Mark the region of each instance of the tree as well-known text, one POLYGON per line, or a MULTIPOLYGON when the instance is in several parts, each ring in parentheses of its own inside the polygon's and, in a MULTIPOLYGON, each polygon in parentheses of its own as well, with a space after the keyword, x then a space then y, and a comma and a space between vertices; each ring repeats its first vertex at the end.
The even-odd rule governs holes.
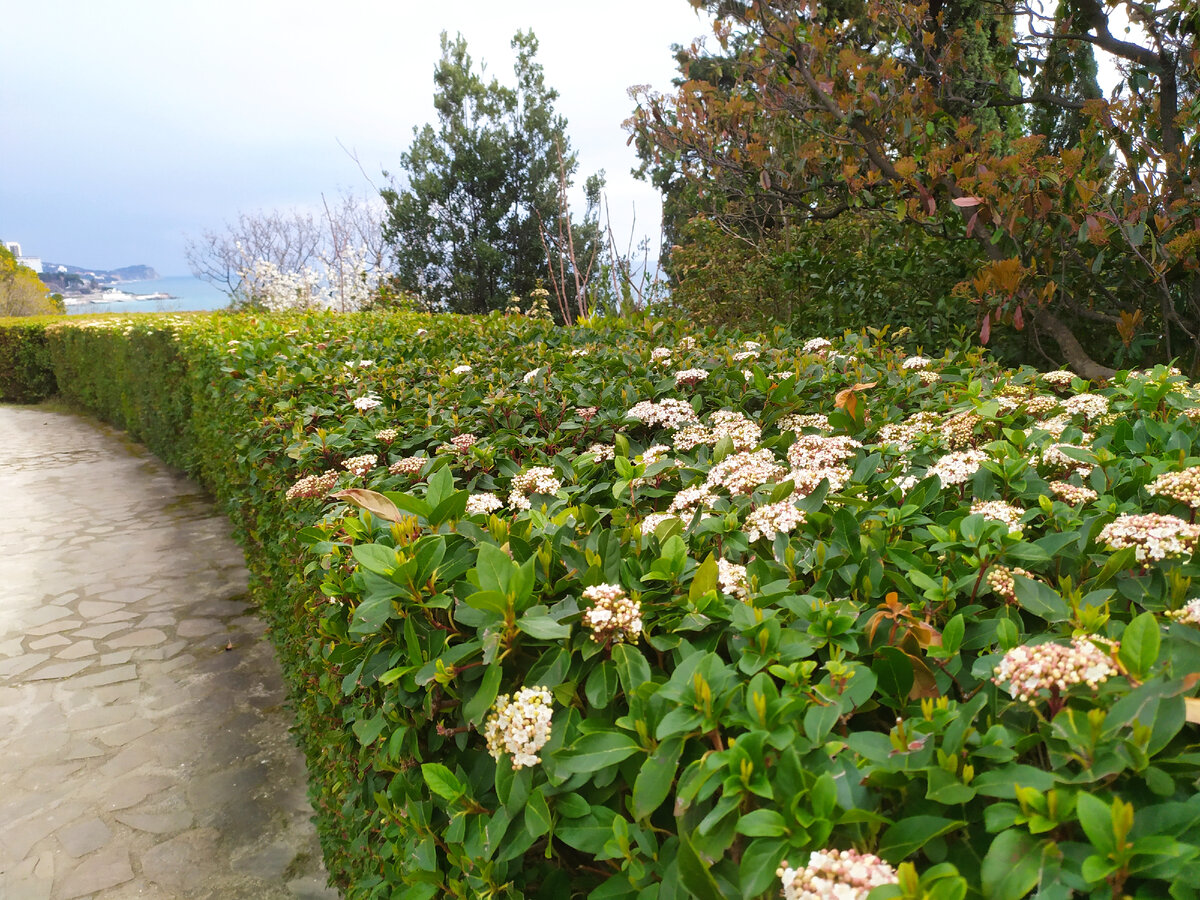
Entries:
MULTIPOLYGON (((916 228, 967 238, 979 245, 983 259, 959 289, 978 309, 981 340, 987 342, 995 325, 1033 326, 1037 346, 1054 349, 1081 375, 1100 378, 1112 372, 1106 363, 1130 354, 1140 331, 1162 336, 1155 343, 1167 359, 1186 345, 1200 361, 1200 282, 1197 278, 1200 208, 1195 176, 1200 157, 1196 35, 1200 17, 1193 4, 1065 0, 1053 14, 1029 2, 909 3, 898 0, 693 2, 714 15, 714 31, 723 50, 737 42, 745 48, 726 62, 734 84, 726 91, 689 77, 671 97, 642 92, 631 127, 658 159, 681 159, 684 178, 728 199, 710 215, 745 234, 776 221, 824 220, 848 214, 885 214, 916 228), (1085 60, 1068 66, 1062 58, 1083 43, 1108 56, 1119 74, 1119 85, 1107 97, 1090 99, 1085 60), (1128 40, 1114 35, 1109 23, 1114 6, 1123 7, 1136 28, 1128 40), (1030 122, 1047 131, 1070 118, 1079 115, 1079 139, 1065 123, 1049 136, 1030 132, 1030 122), (1011 110, 1020 110, 1023 132, 1013 130, 1011 110)), ((693 47, 686 62, 705 58, 703 48, 693 47)))
POLYGON ((437 122, 414 130, 414 141, 401 160, 407 182, 381 191, 388 211, 383 234, 390 245, 397 285, 419 297, 426 307, 478 314, 503 307, 511 294, 528 295, 550 271, 575 273, 577 265, 566 256, 565 243, 542 238, 555 235, 564 214, 559 178, 569 186, 579 164, 566 135, 567 122, 552 109, 558 93, 546 85, 542 66, 535 60, 538 44, 533 32, 518 32, 513 39, 515 87, 506 87, 476 71, 461 34, 452 41, 442 33, 442 55, 434 74, 437 122))
POLYGON ((331 200, 323 196, 320 214, 298 209, 242 213, 222 231, 208 231, 188 240, 185 250, 192 274, 226 292, 235 304, 273 307, 318 306, 350 311, 368 303, 378 283, 385 251, 379 205, 347 193, 331 200))
POLYGON ((15 256, 5 247, 0 246, 0 317, 10 317, 55 314, 65 312, 61 297, 51 296, 48 288, 33 270, 18 263, 15 256))

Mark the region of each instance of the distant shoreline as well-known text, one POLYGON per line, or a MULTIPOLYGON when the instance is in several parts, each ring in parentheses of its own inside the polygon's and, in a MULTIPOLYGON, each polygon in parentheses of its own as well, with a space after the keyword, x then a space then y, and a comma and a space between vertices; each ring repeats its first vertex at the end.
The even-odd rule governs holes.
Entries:
POLYGON ((70 306, 81 305, 100 305, 112 303, 131 301, 155 301, 180 299, 173 295, 163 292, 147 294, 141 294, 115 289, 108 289, 101 292, 78 295, 63 295, 63 303, 70 306))

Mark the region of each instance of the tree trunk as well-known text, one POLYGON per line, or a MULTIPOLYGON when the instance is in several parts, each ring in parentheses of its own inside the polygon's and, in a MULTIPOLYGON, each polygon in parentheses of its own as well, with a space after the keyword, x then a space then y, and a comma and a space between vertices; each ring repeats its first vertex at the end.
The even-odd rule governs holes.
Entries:
POLYGON ((1058 345, 1071 369, 1081 377, 1091 380, 1107 379, 1115 375, 1115 370, 1097 363, 1085 350, 1069 327, 1050 310, 1043 308, 1038 311, 1035 317, 1035 325, 1054 339, 1058 345))

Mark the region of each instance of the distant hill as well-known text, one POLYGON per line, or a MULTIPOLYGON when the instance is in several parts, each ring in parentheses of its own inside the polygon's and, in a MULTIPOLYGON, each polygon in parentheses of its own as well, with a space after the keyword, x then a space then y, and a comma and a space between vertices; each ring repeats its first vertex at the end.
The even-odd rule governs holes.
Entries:
POLYGON ((88 269, 81 267, 47 261, 43 263, 43 271, 48 275, 59 274, 77 275, 104 283, 112 283, 130 281, 153 280, 160 277, 154 268, 146 265, 134 265, 111 270, 88 269))
POLYGON ((120 283, 134 281, 153 280, 159 277, 155 269, 149 266, 141 265, 128 266, 112 270, 87 269, 82 267, 44 261, 41 279, 51 290, 69 296, 79 297, 102 291, 120 283))

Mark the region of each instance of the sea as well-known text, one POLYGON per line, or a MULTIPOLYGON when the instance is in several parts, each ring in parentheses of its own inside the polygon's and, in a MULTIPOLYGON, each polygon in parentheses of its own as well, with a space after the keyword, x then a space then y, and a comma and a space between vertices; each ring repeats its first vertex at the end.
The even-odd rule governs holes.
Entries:
POLYGON ((222 309, 230 305, 228 296, 210 284, 190 275, 164 277, 151 280, 122 282, 113 286, 130 294, 149 295, 163 293, 170 295, 170 299, 126 300, 121 301, 68 304, 66 308, 69 314, 78 314, 108 312, 163 312, 202 311, 222 309))

